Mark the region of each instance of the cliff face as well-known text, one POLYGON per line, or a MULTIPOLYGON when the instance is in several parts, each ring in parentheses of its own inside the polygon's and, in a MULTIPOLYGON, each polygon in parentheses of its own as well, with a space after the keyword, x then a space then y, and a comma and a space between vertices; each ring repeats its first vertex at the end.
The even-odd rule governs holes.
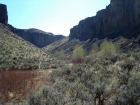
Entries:
POLYGON ((112 38, 118 37, 111 34, 113 33, 122 29, 128 30, 133 26, 137 27, 136 24, 140 23, 140 0, 111 0, 109 5, 104 9, 100 11, 97 12, 96 16, 87 18, 84 20, 80 21, 78 25, 73 27, 70 31, 70 36, 69 34, 70 39, 77 38, 81 40, 85 40, 95 38, 95 37, 99 38, 103 38, 107 37, 112 38))
POLYGON ((3 4, 0 4, 0 23, 7 25, 8 21, 8 15, 7 10, 7 6, 3 4))
POLYGON ((49 33, 36 29, 16 29, 15 27, 14 31, 17 35, 30 42, 40 48, 47 46, 47 45, 52 43, 53 42, 63 38, 65 37, 62 35, 55 35, 51 33, 49 33))

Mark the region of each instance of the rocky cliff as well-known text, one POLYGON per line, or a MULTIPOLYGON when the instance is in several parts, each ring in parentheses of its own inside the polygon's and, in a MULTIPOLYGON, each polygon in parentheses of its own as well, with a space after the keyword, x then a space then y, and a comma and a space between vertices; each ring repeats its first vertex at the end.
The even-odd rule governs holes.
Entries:
POLYGON ((0 4, 0 23, 7 25, 8 21, 8 15, 7 10, 7 6, 3 4, 0 4))
POLYGON ((17 35, 30 42, 40 48, 44 47, 52 43, 53 42, 63 38, 65 37, 62 35, 55 35, 51 33, 45 32, 38 29, 16 29, 15 27, 14 31, 17 35))
MULTIPOLYGON (((133 30, 137 31, 139 31, 135 33, 140 34, 139 33, 140 26, 139 22, 140 24, 140 0, 111 0, 109 5, 104 9, 100 11, 97 12, 96 16, 92 17, 89 17, 81 21, 80 21, 78 25, 73 27, 70 31, 70 36, 69 34, 70 40, 74 38, 81 39, 79 40, 84 40, 96 38, 106 38, 104 37, 113 38, 118 37, 118 36, 133 37, 134 34, 130 33, 129 34, 130 29, 132 33, 133 30)), ((137 36, 136 34, 134 35, 137 36)))

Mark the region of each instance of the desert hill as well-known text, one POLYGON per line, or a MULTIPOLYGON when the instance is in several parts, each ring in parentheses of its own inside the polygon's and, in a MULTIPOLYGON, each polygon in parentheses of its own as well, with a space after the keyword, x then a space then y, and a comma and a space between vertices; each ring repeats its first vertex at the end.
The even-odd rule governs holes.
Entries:
POLYGON ((30 42, 26 41, 12 32, 10 30, 8 27, 0 23, 0 68, 1 70, 8 69, 42 69, 51 68, 51 65, 55 65, 57 61, 52 58, 51 56, 44 52, 43 51, 32 44, 30 42))

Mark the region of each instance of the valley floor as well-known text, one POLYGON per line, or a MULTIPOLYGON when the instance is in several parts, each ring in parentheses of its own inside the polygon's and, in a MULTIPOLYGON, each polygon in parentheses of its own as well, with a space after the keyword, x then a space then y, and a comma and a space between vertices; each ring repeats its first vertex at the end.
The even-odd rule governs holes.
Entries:
MULTIPOLYGON (((31 71, 33 70, 25 71, 23 72, 32 72, 34 76, 32 77, 34 77, 33 80, 34 84, 33 88, 36 92, 40 90, 39 89, 45 85, 50 85, 51 83, 50 77, 50 73, 55 70, 57 69, 49 69, 47 70, 37 70, 31 71)), ((10 92, 12 93, 8 93, 8 98, 9 96, 8 102, 5 103, 4 101, 4 103, 0 100, 1 101, 0 104, 1 105, 26 105, 27 103, 25 101, 25 97, 27 96, 23 96, 22 93, 14 94, 14 92, 10 92)), ((5 71, 3 72, 8 72, 6 71, 5 71)), ((16 70, 15 72, 17 72, 16 70)), ((13 85, 15 85, 14 83, 13 85)), ((18 85, 17 83, 16 85, 18 85)))

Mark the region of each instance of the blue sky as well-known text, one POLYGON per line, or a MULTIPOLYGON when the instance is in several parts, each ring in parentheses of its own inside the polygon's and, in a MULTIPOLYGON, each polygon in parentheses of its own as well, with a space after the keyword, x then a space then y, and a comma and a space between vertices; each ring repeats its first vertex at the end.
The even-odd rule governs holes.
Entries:
POLYGON ((79 23, 79 21, 87 17, 95 16, 97 11, 106 8, 107 4, 108 6, 110 2, 110 0, 0 0, 0 3, 5 4, 7 5, 9 20, 8 19, 9 24, 10 24, 17 28, 25 29, 32 28, 36 28, 47 32, 51 32, 55 34, 61 34, 67 36, 68 36, 71 28, 79 23))

